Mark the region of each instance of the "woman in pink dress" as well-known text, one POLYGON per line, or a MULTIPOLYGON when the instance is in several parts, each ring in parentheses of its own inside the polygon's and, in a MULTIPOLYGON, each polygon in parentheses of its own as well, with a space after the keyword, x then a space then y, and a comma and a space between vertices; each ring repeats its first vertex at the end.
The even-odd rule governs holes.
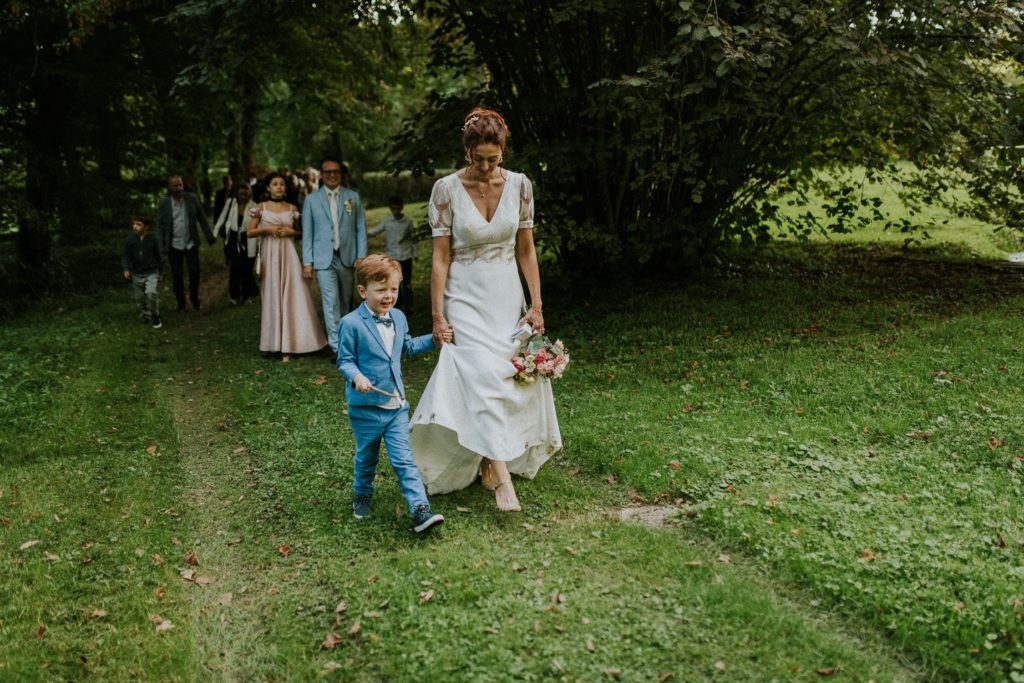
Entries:
POLYGON ((302 267, 293 240, 301 235, 299 213, 295 206, 285 201, 286 185, 284 176, 273 172, 265 180, 271 199, 258 205, 248 228, 248 235, 261 237, 259 251, 261 286, 261 326, 260 351, 285 354, 314 352, 323 348, 327 341, 309 289, 302 275, 302 267))

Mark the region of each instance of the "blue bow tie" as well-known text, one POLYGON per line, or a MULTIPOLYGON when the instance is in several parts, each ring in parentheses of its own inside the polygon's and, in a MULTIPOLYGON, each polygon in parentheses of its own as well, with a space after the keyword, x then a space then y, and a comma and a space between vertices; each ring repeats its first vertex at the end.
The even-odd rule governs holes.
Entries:
POLYGON ((387 327, 393 326, 393 321, 391 317, 387 317, 379 316, 375 314, 371 314, 375 323, 384 325, 387 327))

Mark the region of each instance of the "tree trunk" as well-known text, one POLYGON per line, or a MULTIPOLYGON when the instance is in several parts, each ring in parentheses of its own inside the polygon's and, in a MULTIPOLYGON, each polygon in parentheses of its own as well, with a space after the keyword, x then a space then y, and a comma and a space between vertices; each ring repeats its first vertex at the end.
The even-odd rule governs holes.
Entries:
POLYGON ((61 89, 48 82, 39 80, 33 94, 35 106, 26 118, 26 132, 25 136, 26 162, 25 196, 27 203, 19 218, 19 228, 17 245, 18 261, 23 267, 32 268, 44 263, 49 259, 51 228, 55 225, 56 191, 61 186, 60 149, 58 138, 55 132, 60 130, 62 115, 59 93, 61 89))

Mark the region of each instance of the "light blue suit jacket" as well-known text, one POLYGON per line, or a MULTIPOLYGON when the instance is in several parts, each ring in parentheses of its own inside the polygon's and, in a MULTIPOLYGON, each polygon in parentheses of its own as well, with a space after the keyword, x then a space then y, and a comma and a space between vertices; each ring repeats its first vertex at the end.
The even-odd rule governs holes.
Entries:
MULTIPOLYGON (((321 270, 328 268, 333 257, 333 223, 331 218, 326 186, 322 186, 319 190, 307 196, 303 205, 302 218, 302 264, 312 264, 314 269, 321 270)), ((359 193, 348 188, 339 187, 338 207, 339 217, 339 256, 344 267, 351 268, 357 259, 365 257, 368 251, 365 216, 359 193), (352 211, 348 212, 345 205, 351 200, 352 211)))
POLYGON ((379 405, 389 402, 389 397, 376 392, 361 393, 355 390, 352 382, 360 374, 366 376, 375 387, 387 392, 398 392, 404 399, 405 393, 401 368, 401 357, 414 355, 432 350, 436 347, 430 334, 414 337, 410 335, 405 315, 399 309, 392 309, 390 313, 395 325, 395 338, 391 356, 386 352, 383 340, 365 302, 343 317, 339 325, 337 367, 346 380, 346 398, 349 405, 379 405))

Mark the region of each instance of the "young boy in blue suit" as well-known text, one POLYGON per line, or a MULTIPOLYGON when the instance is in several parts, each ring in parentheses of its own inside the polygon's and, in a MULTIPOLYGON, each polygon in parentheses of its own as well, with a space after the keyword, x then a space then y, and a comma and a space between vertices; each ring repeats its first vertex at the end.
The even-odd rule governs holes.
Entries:
MULTIPOLYGON (((443 522, 443 516, 432 512, 410 445, 408 411, 401 371, 401 356, 419 354, 435 348, 431 334, 411 337, 405 315, 395 308, 402 276, 400 263, 382 254, 373 254, 355 263, 358 295, 365 301, 358 308, 344 316, 339 324, 337 367, 346 380, 348 411, 356 442, 353 515, 360 520, 370 513, 381 440, 386 444, 389 458, 409 507, 417 534, 443 522)), ((442 339, 451 342, 452 334, 450 328, 442 339)))

